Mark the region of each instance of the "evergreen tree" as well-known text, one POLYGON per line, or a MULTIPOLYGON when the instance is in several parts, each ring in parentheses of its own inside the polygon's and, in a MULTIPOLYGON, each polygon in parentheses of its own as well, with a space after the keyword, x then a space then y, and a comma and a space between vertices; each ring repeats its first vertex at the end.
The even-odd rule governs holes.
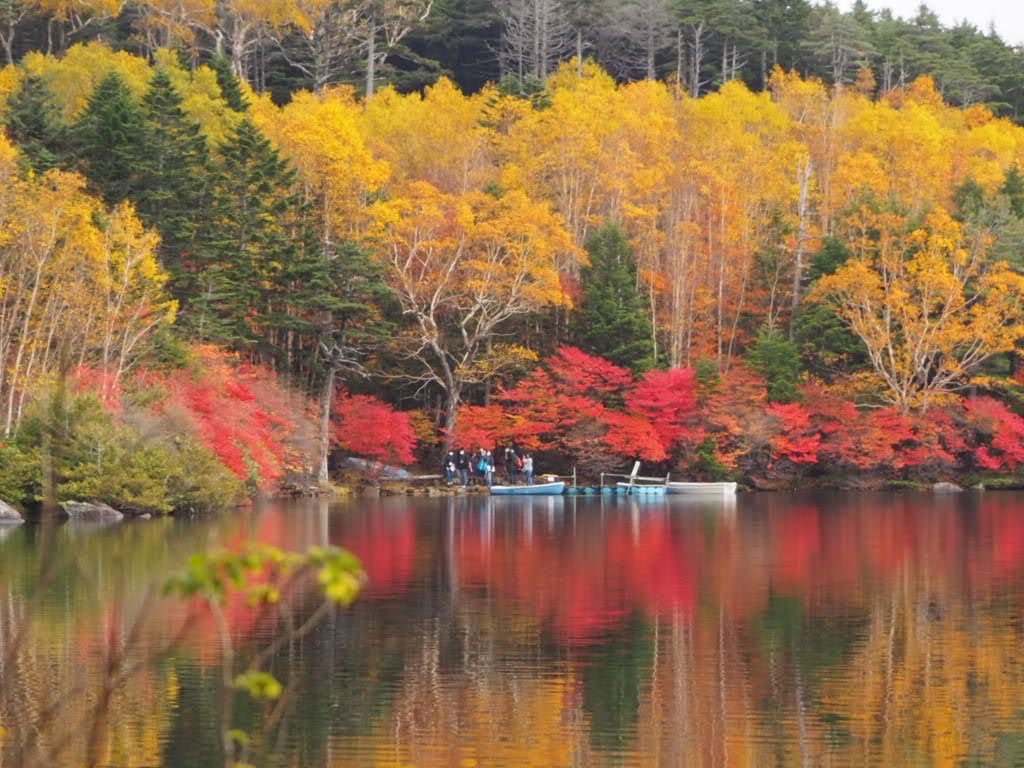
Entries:
MULTIPOLYGON (((826 380, 864 368, 868 365, 867 352, 862 342, 851 332, 846 324, 828 303, 805 303, 793 321, 792 336, 801 357, 803 366, 810 373, 826 380)), ((847 262, 852 254, 842 241, 834 238, 825 238, 820 251, 814 255, 808 269, 809 279, 813 282, 836 271, 847 262)))
POLYGON ((577 338, 588 350, 618 364, 640 370, 651 367, 654 363, 649 321, 643 297, 638 289, 637 268, 624 231, 616 225, 608 225, 596 232, 588 242, 587 249, 591 264, 582 274, 583 297, 577 317, 577 338))
POLYGON ((494 51, 498 48, 502 29, 500 18, 491 0, 437 0, 430 15, 421 27, 411 33, 407 41, 408 48, 426 60, 436 61, 442 71, 448 73, 460 87, 468 92, 476 92, 486 83, 500 80, 501 74, 494 51))
POLYGON ((5 120, 8 135, 20 150, 25 169, 37 174, 41 174, 59 165, 66 157, 67 129, 44 81, 36 75, 28 75, 22 80, 19 89, 9 98, 5 120))
POLYGON ((72 140, 78 165, 94 189, 99 192, 108 204, 115 204, 131 197, 139 185, 139 160, 145 154, 146 126, 142 110, 120 76, 114 71, 106 75, 93 92, 82 115, 72 130, 72 140))
POLYGON ((1014 215, 1021 219, 1024 219, 1024 174, 1021 173, 1019 167, 1015 165, 1008 170, 1003 185, 1000 192, 1007 197, 1010 208, 1014 215))
POLYGON ((232 68, 230 60, 222 54, 218 54, 210 61, 210 65, 215 73, 222 96, 229 107, 236 112, 245 112, 248 106, 239 81, 232 68))
POLYGON ((797 345, 785 337, 777 329, 762 327, 747 356, 748 365, 762 375, 766 382, 769 401, 787 403, 800 399, 798 387, 801 371, 800 353, 797 345))
POLYGON ((210 170, 208 148, 199 126, 189 121, 181 107, 181 99, 175 90, 167 73, 160 69, 153 78, 143 102, 146 132, 145 154, 140 157, 139 166, 140 183, 135 198, 138 213, 147 226, 157 229, 161 236, 160 254, 164 265, 172 275, 172 289, 181 298, 191 290, 187 260, 204 219, 206 186, 210 170))
POLYGON ((283 284, 287 273, 303 255, 308 236, 308 228, 298 196, 294 192, 295 172, 249 119, 244 119, 220 149, 222 161, 214 176, 210 197, 210 226, 201 248, 200 294, 192 302, 186 317, 203 339, 230 344, 255 354, 271 355, 271 330, 266 324, 273 319, 272 291, 283 284))

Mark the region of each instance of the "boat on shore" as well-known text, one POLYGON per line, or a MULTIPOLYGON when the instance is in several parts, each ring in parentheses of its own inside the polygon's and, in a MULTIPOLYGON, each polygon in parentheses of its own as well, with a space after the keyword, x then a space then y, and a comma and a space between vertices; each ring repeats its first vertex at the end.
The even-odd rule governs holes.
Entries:
POLYGON ((512 486, 498 485, 490 486, 490 494, 494 496, 552 496, 561 495, 565 492, 566 483, 562 481, 529 485, 516 485, 512 486))
POLYGON ((675 495, 691 495, 708 497, 713 496, 735 496, 738 483, 732 482, 667 482, 667 493, 675 495))

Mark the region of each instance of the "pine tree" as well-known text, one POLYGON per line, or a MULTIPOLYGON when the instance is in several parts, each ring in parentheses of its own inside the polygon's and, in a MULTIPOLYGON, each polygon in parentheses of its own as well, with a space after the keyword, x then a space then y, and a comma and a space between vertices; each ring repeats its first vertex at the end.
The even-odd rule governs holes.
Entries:
POLYGON ((220 149, 222 161, 214 176, 210 197, 210 227, 202 245, 200 291, 186 315, 202 338, 232 345, 262 356, 271 356, 272 340, 267 322, 273 319, 272 293, 286 282, 287 273, 303 255, 308 229, 299 198, 294 192, 295 172, 249 119, 244 119, 220 149))
POLYGON ((242 91, 240 83, 232 68, 230 60, 222 54, 218 54, 211 60, 210 65, 216 75, 222 96, 229 107, 236 112, 246 112, 248 104, 242 91))
POLYGON ((640 370, 651 367, 654 363, 649 321, 643 298, 637 287, 637 269, 625 233, 618 226, 608 225, 594 234, 586 246, 591 264, 582 274, 583 297, 577 318, 577 338, 590 352, 600 355, 617 364, 640 370))
POLYGON ((801 399, 798 388, 801 372, 801 362, 799 350, 796 344, 788 339, 775 329, 764 327, 759 332, 747 356, 747 364, 764 377, 767 387, 768 399, 772 402, 788 403, 801 399))
POLYGON ((22 80, 19 89, 9 98, 5 120, 8 135, 20 150, 25 169, 39 175, 60 165, 66 158, 67 129, 44 81, 36 75, 28 75, 22 80))
POLYGON ((130 198, 139 185, 139 160, 145 153, 146 127, 143 111, 117 72, 109 72, 94 90, 82 115, 72 129, 72 141, 78 165, 94 189, 111 205, 130 198))
POLYGON ((161 237, 160 255, 164 265, 172 275, 172 290, 182 298, 192 289, 187 262, 206 214, 205 195, 210 171, 208 149, 200 127, 189 120, 181 108, 181 99, 175 90, 167 73, 161 70, 157 72, 143 101, 146 133, 145 152, 139 159, 139 184, 135 198, 138 213, 147 226, 157 229, 161 237))

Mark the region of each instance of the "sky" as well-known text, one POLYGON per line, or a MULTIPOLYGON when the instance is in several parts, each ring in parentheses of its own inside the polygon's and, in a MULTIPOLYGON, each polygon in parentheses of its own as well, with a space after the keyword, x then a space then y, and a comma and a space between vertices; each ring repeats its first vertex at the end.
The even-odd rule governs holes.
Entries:
MULTIPOLYGON (((946 25, 951 25, 965 18, 971 23, 983 31, 988 29, 990 22, 993 22, 998 33, 1006 42, 1017 45, 1024 44, 1024 0, 927 0, 926 5, 937 14, 946 25)), ((866 0, 866 4, 871 8, 877 10, 888 8, 892 10, 895 16, 906 18, 914 17, 921 0, 866 0)), ((848 9, 852 6, 854 0, 845 0, 841 5, 848 9)))

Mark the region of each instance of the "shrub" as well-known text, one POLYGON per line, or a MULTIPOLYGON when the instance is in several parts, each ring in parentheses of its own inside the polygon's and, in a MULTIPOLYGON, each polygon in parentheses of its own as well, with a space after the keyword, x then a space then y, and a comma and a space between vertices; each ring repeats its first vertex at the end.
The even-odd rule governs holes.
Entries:
POLYGON ((31 503, 38 494, 41 482, 41 465, 38 457, 33 450, 23 447, 15 442, 0 443, 0 500, 23 507, 31 503))

